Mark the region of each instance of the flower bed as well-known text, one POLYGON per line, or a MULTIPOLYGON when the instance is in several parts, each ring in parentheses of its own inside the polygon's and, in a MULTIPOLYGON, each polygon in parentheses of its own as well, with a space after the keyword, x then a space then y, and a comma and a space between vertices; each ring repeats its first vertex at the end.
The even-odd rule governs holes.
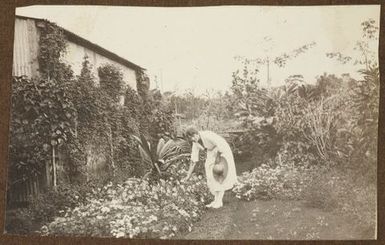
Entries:
POLYGON ((239 183, 232 189, 237 198, 245 200, 264 199, 300 199, 303 190, 311 178, 311 170, 304 167, 298 167, 282 165, 279 165, 273 168, 266 164, 262 164, 262 165, 254 169, 250 172, 243 173, 239 178, 239 183))
POLYGON ((208 192, 206 184, 201 176, 193 176, 187 184, 180 183, 177 179, 160 180, 157 184, 151 184, 147 181, 136 178, 131 178, 122 184, 115 185, 111 184, 107 185, 96 191, 97 196, 89 200, 88 204, 79 206, 71 210, 67 210, 66 214, 62 217, 56 218, 53 222, 42 228, 43 233, 49 234, 115 237, 144 238, 169 238, 174 236, 178 231, 182 232, 191 230, 193 223, 199 219, 204 209, 204 205, 208 200, 208 192))

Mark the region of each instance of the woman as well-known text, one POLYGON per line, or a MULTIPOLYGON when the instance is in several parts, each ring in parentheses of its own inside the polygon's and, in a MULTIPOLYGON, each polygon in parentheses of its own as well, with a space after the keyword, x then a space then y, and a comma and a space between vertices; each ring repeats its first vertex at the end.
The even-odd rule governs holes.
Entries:
POLYGON ((209 131, 198 131, 194 128, 190 128, 186 131, 186 135, 192 143, 191 161, 187 176, 181 181, 187 181, 191 176, 195 166, 199 159, 199 151, 206 149, 207 153, 205 164, 205 171, 207 180, 207 184, 210 191, 214 196, 214 201, 206 206, 208 207, 217 208, 223 207, 223 201, 222 201, 225 191, 231 189, 237 181, 236 171, 232 152, 230 147, 224 138, 213 132, 209 131), (221 179, 215 178, 213 171, 217 156, 218 153, 227 163, 227 174, 221 179))

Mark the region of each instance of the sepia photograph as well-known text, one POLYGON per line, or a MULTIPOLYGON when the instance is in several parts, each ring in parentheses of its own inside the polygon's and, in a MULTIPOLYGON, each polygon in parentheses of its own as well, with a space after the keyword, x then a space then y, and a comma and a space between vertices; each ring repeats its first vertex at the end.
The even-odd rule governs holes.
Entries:
POLYGON ((9 137, 4 233, 16 235, 190 240, 377 240, 377 148, 380 88, 379 51, 380 5, 268 6, 142 7, 125 6, 58 5, 34 5, 15 8, 9 137))

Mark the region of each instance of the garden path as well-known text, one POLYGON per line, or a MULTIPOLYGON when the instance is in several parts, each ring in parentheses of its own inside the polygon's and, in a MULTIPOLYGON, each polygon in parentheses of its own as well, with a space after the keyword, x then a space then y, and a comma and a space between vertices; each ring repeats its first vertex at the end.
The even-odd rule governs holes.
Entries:
POLYGON ((317 239, 328 240, 363 239, 363 234, 357 231, 354 223, 332 213, 313 208, 306 207, 302 202, 296 201, 280 201, 276 200, 266 201, 259 200, 247 202, 236 199, 231 193, 227 193, 224 199, 224 206, 220 209, 208 209, 199 222, 195 223, 191 232, 177 236, 176 239, 207 239, 246 240, 250 239, 255 240, 270 240, 268 239, 291 240, 317 239))
MULTIPOLYGON (((355 225, 354 221, 349 221, 339 215, 319 209, 307 207, 303 202, 297 201, 285 201, 273 200, 265 201, 261 200, 249 201, 243 201, 238 199, 228 190, 224 197, 224 206, 219 209, 207 209, 201 220, 194 224, 192 231, 186 234, 179 234, 175 239, 215 239, 238 240, 267 240, 271 239, 278 240, 293 240, 316 239, 328 240, 363 239, 367 236, 370 240, 370 235, 359 232, 355 225)), ((254 166, 252 162, 241 162, 237 167, 237 174, 251 170, 254 166)))

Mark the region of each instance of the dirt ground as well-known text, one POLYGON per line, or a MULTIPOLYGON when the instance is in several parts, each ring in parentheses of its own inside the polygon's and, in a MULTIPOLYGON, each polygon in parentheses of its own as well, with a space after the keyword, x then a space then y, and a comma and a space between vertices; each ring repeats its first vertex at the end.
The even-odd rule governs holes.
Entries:
POLYGON ((203 239, 208 240, 212 239, 239 240, 299 240, 337 240, 368 239, 365 235, 354 227, 354 223, 347 220, 334 214, 317 209, 306 207, 303 203, 296 201, 263 201, 259 200, 247 202, 238 200, 229 193, 227 193, 224 199, 224 206, 220 209, 208 209, 206 213, 199 222, 197 222, 191 232, 186 234, 181 234, 175 239, 203 239))

